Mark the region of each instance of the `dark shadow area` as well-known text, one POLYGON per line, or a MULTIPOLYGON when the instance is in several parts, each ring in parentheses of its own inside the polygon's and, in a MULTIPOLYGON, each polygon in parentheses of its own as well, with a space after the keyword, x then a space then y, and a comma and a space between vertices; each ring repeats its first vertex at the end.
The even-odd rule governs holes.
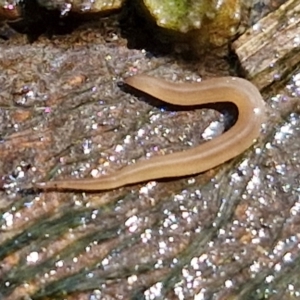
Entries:
POLYGON ((175 46, 179 41, 184 39, 184 35, 177 32, 159 27, 149 12, 144 9, 137 1, 127 1, 120 15, 120 24, 122 36, 128 40, 128 49, 146 49, 152 55, 157 56, 169 54, 174 54, 175 46))
MULTIPOLYGON (((98 20, 107 16, 110 12, 98 13, 85 13, 63 12, 58 9, 51 10, 44 7, 40 6, 36 0, 25 0, 19 4, 21 18, 11 21, 7 21, 7 23, 11 28, 20 33, 26 34, 30 43, 34 42, 39 36, 45 34, 49 39, 54 35, 63 35, 72 33, 77 28, 81 25, 89 22, 90 21, 98 20)), ((9 39, 9 35, 0 33, 1 38, 5 39, 9 39)))
POLYGON ((55 34, 62 35, 70 33, 83 22, 76 17, 71 15, 66 17, 62 17, 60 11, 56 10, 49 10, 39 5, 36 0, 27 0, 20 3, 21 14, 22 18, 15 21, 8 22, 9 25, 15 30, 20 33, 26 34, 30 43, 35 41, 40 35, 45 34, 50 38, 55 34))

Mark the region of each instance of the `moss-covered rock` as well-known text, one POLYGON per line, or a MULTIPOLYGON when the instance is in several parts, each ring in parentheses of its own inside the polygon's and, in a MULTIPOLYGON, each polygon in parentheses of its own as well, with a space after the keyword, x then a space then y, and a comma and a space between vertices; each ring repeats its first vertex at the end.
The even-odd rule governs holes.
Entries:
MULTIPOLYGON (((192 44, 196 49, 207 48, 207 46, 221 46, 231 39, 236 33, 241 20, 242 13, 241 4, 249 0, 132 0, 126 2, 127 7, 138 11, 141 16, 144 23, 157 24, 158 28, 172 33, 175 37, 188 42, 192 44)), ((0 0, 0 20, 11 20, 20 18, 25 20, 23 27, 34 28, 39 28, 38 22, 42 21, 46 29, 48 29, 48 23, 54 22, 61 23, 61 17, 71 15, 77 18, 78 14, 86 15, 88 20, 90 15, 100 17, 104 14, 115 11, 125 6, 125 0, 21 0, 0 0), (54 12, 55 18, 50 14, 54 12)), ((159 40, 160 33, 158 29, 156 37, 159 40)), ((67 23, 68 19, 64 18, 64 23, 67 23)), ((154 32, 154 27, 149 28, 154 32)))
POLYGON ((185 33, 189 32, 193 38, 197 38, 204 43, 209 43, 218 46, 223 44, 236 33, 239 24, 241 20, 241 0, 143 0, 144 6, 155 20, 155 21, 158 26, 178 32, 185 33))

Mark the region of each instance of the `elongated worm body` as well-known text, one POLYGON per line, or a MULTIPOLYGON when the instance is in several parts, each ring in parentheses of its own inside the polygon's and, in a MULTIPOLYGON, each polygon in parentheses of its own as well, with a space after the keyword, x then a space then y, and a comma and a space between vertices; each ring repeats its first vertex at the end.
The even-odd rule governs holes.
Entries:
POLYGON ((82 179, 54 181, 36 183, 36 187, 43 189, 101 190, 107 190, 130 184, 162 178, 177 177, 199 173, 215 167, 235 157, 243 152, 250 147, 259 135, 262 123, 265 119, 265 107, 264 102, 258 90, 253 84, 246 80, 234 77, 227 77, 215 78, 198 83, 173 83, 145 75, 136 75, 125 80, 126 84, 170 104, 185 106, 192 106, 210 103, 225 102, 230 102, 236 105, 238 109, 238 118, 233 127, 221 135, 203 144, 181 152, 151 158, 139 161, 135 164, 129 165, 109 175, 105 175, 95 179, 82 179))

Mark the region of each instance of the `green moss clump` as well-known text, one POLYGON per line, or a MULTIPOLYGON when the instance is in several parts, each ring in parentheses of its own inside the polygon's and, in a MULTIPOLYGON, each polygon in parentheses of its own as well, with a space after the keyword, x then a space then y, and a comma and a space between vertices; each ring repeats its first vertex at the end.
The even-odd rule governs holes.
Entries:
POLYGON ((165 28, 181 32, 186 32, 193 29, 201 27, 202 20, 210 6, 210 0, 191 0, 193 1, 185 0, 144 0, 144 4, 149 11, 151 15, 156 19, 157 25, 165 28))
POLYGON ((219 46, 223 44, 236 34, 238 26, 241 20, 241 0, 142 0, 144 5, 154 19, 157 25, 163 28, 177 32, 184 33, 188 33, 191 38, 196 39, 196 43, 203 44, 209 44, 219 46))

